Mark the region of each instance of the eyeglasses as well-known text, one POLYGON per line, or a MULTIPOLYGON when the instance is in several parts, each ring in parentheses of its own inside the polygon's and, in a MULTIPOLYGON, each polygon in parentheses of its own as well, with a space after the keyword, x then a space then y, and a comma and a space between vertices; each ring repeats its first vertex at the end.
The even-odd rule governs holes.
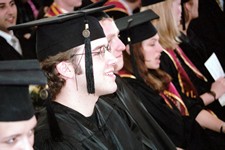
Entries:
MULTIPOLYGON (((110 51, 110 46, 109 45, 105 46, 102 46, 96 49, 99 49, 93 52, 90 53, 94 56, 99 56, 104 57, 105 56, 105 52, 108 51, 110 51)), ((85 53, 81 53, 79 54, 75 54, 71 55, 70 59, 71 58, 75 56, 84 55, 85 55, 85 53)))

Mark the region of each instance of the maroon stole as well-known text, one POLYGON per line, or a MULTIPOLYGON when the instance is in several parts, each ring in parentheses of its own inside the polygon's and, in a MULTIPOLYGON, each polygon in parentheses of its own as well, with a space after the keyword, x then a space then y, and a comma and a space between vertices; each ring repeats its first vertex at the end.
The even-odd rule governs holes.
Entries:
POLYGON ((122 69, 118 71, 118 75, 121 77, 125 77, 129 78, 136 79, 136 77, 124 69, 122 69))
POLYGON ((184 53, 181 48, 177 47, 179 48, 174 49, 176 50, 169 49, 163 51, 170 57, 174 64, 178 72, 178 77, 179 83, 181 87, 182 92, 188 96, 189 97, 196 98, 198 95, 197 91, 194 85, 190 79, 187 73, 182 66, 178 58, 177 59, 177 55, 178 54, 182 59, 187 66, 192 70, 197 77, 207 82, 207 80, 195 66, 188 58, 184 53), (175 51, 177 52, 177 54, 176 54, 175 51))
POLYGON ((180 112, 182 116, 189 116, 189 113, 187 108, 182 99, 180 95, 173 84, 172 83, 171 81, 170 83, 167 90, 165 90, 159 94, 163 97, 163 98, 167 105, 172 109, 174 107, 172 107, 170 102, 171 102, 177 107, 180 112))
POLYGON ((55 3, 54 3, 48 8, 50 9, 46 12, 45 17, 49 17, 56 16, 63 13, 60 9, 58 5, 55 3))
POLYGON ((106 6, 111 5, 115 5, 115 7, 107 10, 104 12, 116 11, 121 12, 128 15, 129 13, 127 9, 122 2, 119 1, 121 0, 108 0, 104 5, 106 6))

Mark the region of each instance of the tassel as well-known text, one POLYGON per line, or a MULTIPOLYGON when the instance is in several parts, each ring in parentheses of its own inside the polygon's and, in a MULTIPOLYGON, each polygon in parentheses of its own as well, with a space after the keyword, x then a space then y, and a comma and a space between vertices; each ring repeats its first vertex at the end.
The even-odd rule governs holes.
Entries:
POLYGON ((90 37, 90 33, 89 29, 88 20, 87 21, 85 16, 85 28, 82 33, 83 33, 83 35, 85 39, 84 38, 85 50, 85 65, 86 73, 87 89, 88 93, 92 94, 95 93, 94 81, 93 68, 92 55, 91 50, 90 37))
POLYGON ((48 120, 50 133, 53 140, 57 142, 59 142, 63 141, 63 135, 61 130, 56 119, 55 114, 51 105, 50 100, 51 102, 50 97, 52 96, 49 96, 46 100, 46 107, 48 120))
POLYGON ((133 21, 133 19, 129 19, 128 21, 127 30, 127 41, 129 45, 130 49, 130 55, 131 61, 130 59, 132 67, 132 68, 134 75, 137 79, 140 79, 140 76, 136 65, 136 61, 134 56, 132 44, 130 36, 130 32, 129 31, 131 30, 129 30, 131 22, 133 21))

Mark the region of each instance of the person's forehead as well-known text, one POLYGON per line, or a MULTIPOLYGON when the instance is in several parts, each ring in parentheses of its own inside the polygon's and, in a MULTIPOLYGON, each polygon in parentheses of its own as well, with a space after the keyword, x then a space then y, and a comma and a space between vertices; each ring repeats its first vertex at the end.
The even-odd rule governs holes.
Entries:
MULTIPOLYGON (((97 47, 105 45, 107 45, 108 42, 107 41, 106 37, 102 37, 104 38, 101 38, 91 41, 91 46, 92 50, 97 47)), ((84 44, 81 45, 76 47, 78 50, 79 52, 79 49, 82 50, 84 49, 84 44)))
POLYGON ((14 2, 14 0, 0 0, 0 4, 9 3, 10 2, 14 2))
POLYGON ((106 36, 108 37, 113 36, 117 36, 119 34, 119 30, 116 25, 114 21, 112 20, 107 20, 109 19, 105 20, 101 23, 102 22, 100 22, 106 36))
POLYGON ((106 37, 102 38, 101 38, 91 41, 92 50, 97 47, 105 45, 107 45, 108 42, 107 41, 106 37))
MULTIPOLYGON (((36 118, 34 115, 32 118, 28 120, 16 121, 0 121, 0 133, 4 133, 3 132, 6 134, 12 134, 19 133, 23 131, 23 129, 26 130, 31 130, 29 129, 34 128, 37 122, 36 118)), ((1 134, 0 135, 1 138, 1 134)))

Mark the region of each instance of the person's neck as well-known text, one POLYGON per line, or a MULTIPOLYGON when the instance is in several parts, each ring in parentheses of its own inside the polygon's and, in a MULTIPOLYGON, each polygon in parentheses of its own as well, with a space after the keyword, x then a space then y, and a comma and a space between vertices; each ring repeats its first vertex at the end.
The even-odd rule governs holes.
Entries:
POLYGON ((190 24, 190 20, 188 21, 186 21, 185 26, 185 31, 183 28, 182 23, 180 26, 180 31, 182 31, 187 37, 187 31, 190 24))
POLYGON ((79 87, 77 90, 76 87, 71 88, 71 86, 65 85, 61 90, 61 91, 57 96, 55 100, 55 101, 72 109, 78 112, 84 116, 87 117, 91 116, 93 113, 95 105, 99 97, 93 94, 89 94, 85 91, 79 90, 79 87))

